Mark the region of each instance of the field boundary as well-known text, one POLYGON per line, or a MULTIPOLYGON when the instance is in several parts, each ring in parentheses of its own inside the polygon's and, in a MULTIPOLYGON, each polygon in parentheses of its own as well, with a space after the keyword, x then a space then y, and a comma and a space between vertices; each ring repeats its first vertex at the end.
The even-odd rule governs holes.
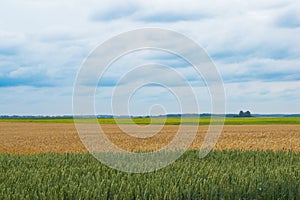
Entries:
MULTIPOLYGON (((117 118, 117 122, 121 124, 138 124, 142 125, 153 124, 178 125, 182 124, 183 125, 210 125, 210 118, 203 117, 201 118, 159 118, 152 118, 152 122, 150 118, 117 118)), ((256 117, 249 118, 225 118, 225 125, 256 125, 289 124, 300 124, 300 117, 262 117, 264 118, 256 117)), ((71 118, 54 118, 50 119, 46 118, 27 118, 25 119, 0 119, 0 123, 2 122, 23 123, 74 123, 74 120, 71 118)), ((99 118, 98 121, 101 124, 116 124, 116 121, 112 118, 99 118)), ((94 119, 80 119, 75 122, 84 123, 90 123, 94 122, 94 119)))

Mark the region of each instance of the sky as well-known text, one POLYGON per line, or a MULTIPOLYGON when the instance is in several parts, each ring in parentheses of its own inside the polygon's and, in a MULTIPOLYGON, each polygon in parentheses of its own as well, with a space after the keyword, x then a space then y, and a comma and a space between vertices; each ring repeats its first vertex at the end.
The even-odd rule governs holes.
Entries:
MULTIPOLYGON (((184 35, 203 47, 214 63, 223 81, 226 95, 226 113, 237 113, 241 110, 249 110, 253 113, 300 113, 300 1, 290 0, 268 0, 264 1, 254 0, 250 1, 234 0, 223 1, 219 0, 207 1, 188 0, 183 2, 178 0, 150 1, 124 0, 109 1, 49 0, 1 0, 0 5, 0 115, 57 115, 72 114, 72 100, 73 88, 78 72, 85 60, 95 48, 107 40, 123 32, 146 27, 154 27, 168 29, 184 35)), ((141 79, 170 80, 169 89, 154 84, 143 87, 132 94, 130 101, 124 101, 123 96, 117 96, 112 107, 111 93, 118 84, 118 80, 135 67, 146 64, 157 63, 170 66, 183 76, 193 87, 199 106, 199 113, 211 112, 210 96, 202 78, 196 75, 191 65, 180 58, 165 52, 146 50, 126 55, 113 63, 100 81, 95 94, 95 106, 97 114, 115 114, 120 115, 129 112, 134 115, 175 113, 180 112, 180 103, 170 91, 183 87, 171 73, 156 73, 150 68, 138 71, 138 75, 127 78, 126 82, 137 82, 141 79)), ((192 107, 183 112, 196 113, 192 107)), ((189 99, 190 95, 182 94, 184 99, 189 99)))

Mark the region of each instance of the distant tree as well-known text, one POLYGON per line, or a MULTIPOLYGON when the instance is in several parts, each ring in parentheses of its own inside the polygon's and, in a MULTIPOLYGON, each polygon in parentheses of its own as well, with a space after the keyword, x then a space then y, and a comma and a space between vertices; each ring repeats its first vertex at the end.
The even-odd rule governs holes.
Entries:
POLYGON ((244 113, 245 117, 251 117, 251 115, 250 111, 247 111, 244 113))
POLYGON ((238 117, 252 117, 251 112, 249 111, 245 111, 247 112, 240 111, 238 117))
POLYGON ((242 111, 239 112, 239 117, 244 117, 244 112, 242 111))

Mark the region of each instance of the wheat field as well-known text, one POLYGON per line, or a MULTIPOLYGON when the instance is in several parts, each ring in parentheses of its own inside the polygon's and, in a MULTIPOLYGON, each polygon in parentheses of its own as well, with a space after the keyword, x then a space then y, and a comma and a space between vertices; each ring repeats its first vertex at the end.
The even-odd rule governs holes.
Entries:
MULTIPOLYGON (((79 137, 74 124, 52 123, 22 123, 0 122, 0 153, 9 154, 35 154, 52 152, 59 153, 86 153, 87 151, 79 137)), ((291 150, 296 152, 300 152, 300 125, 226 125, 223 129, 222 133, 214 149, 217 150, 225 150, 229 149, 238 150, 272 150, 276 151, 283 150, 291 150)), ((127 151, 151 151, 160 149, 169 144, 177 133, 179 126, 175 125, 164 126, 161 131, 152 137, 144 138, 139 138, 139 134, 142 136, 149 134, 142 131, 137 131, 133 125, 123 125, 128 129, 136 132, 137 138, 126 134, 115 124, 105 124, 101 126, 108 138, 117 146, 127 151)), ((193 142, 190 147, 190 150, 199 149, 203 143, 203 139, 209 126, 199 126, 197 134, 193 142)), ((183 125, 183 129, 188 133, 192 125, 183 125)), ((147 131, 152 132, 150 127, 147 131)))

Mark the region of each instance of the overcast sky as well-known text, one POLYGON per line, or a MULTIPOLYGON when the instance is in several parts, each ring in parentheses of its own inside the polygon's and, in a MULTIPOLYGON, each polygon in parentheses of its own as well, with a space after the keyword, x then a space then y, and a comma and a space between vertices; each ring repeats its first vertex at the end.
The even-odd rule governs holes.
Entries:
MULTIPOLYGON (((164 28, 176 31, 192 39, 205 49, 215 64, 224 82, 227 104, 227 113, 237 113, 241 110, 249 110, 254 113, 300 113, 300 1, 290 0, 257 0, 199 1, 195 0, 181 1, 168 0, 160 1, 114 1, 28 0, 24 1, 10 0, 1 0, 0 5, 0 115, 8 114, 31 115, 53 115, 72 114, 72 98, 73 86, 77 73, 85 58, 100 44, 110 38, 125 31, 147 27, 153 27, 164 28)), ((189 65, 178 58, 168 55, 164 52, 155 52, 147 51, 134 53, 115 62, 100 83, 96 93, 96 109, 99 114, 111 114, 109 93, 117 84, 119 78, 131 68, 142 64, 157 63, 170 66, 182 73, 195 89, 201 113, 210 112, 210 97, 203 87, 203 81, 197 78, 189 65)), ((128 106, 132 114, 149 114, 152 105, 162 105, 167 113, 179 112, 177 102, 168 89, 152 85, 139 90, 132 97, 128 106)), ((150 71, 146 73, 140 72, 140 77, 147 76, 147 79, 160 76, 150 71)), ((162 79, 173 79, 170 73, 159 74, 162 79)), ((152 114, 159 114, 163 109, 159 109, 152 114)), ((126 114, 117 110, 114 114, 126 114)), ((119 103, 125 103, 120 96, 119 103)), ((171 88, 181 87, 175 84, 171 88)), ((128 81, 137 81, 133 78, 128 81)))

